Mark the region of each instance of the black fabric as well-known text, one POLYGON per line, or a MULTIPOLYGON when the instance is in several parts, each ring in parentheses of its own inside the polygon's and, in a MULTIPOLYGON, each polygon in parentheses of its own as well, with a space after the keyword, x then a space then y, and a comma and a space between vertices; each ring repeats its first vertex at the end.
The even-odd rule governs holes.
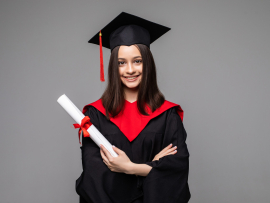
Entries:
POLYGON ((146 126, 141 132, 136 139, 130 142, 114 123, 107 120, 105 116, 94 107, 90 106, 85 114, 91 118, 91 121, 102 134, 107 138, 109 142, 125 152, 132 162, 142 164, 147 164, 153 167, 146 177, 113 172, 105 165, 100 154, 100 148, 89 138, 82 138, 82 156, 83 172, 76 182, 76 190, 81 199, 80 203, 146 203, 186 203, 190 198, 190 193, 188 185, 189 159, 189 153, 185 141, 187 135, 182 122, 174 107, 169 109, 153 119, 146 126), (173 155, 168 155, 152 162, 154 156, 171 143, 177 146, 177 153, 173 155))
POLYGON ((149 47, 150 49, 150 35, 148 31, 144 28, 143 27, 131 24, 131 25, 122 26, 115 30, 110 36, 110 47, 112 51, 116 46, 124 45, 129 46, 133 44, 143 44, 149 47))
MULTIPOLYGON (((150 49, 150 44, 152 43, 164 34, 170 30, 170 28, 164 26, 147 20, 131 14, 124 12, 122 12, 101 30, 102 36, 102 45, 103 47, 111 49, 111 52, 117 45, 125 45, 129 46, 133 44, 146 44, 150 49)), ((99 32, 93 36, 88 42, 99 45, 99 32)))

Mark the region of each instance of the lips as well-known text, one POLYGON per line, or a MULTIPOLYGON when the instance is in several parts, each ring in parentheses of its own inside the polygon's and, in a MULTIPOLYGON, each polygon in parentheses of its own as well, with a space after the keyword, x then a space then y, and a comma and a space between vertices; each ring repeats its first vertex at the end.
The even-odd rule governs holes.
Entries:
POLYGON ((140 75, 137 75, 133 76, 122 76, 128 79, 130 79, 133 78, 131 79, 138 77, 140 75))
POLYGON ((122 76, 124 77, 126 81, 131 82, 133 82, 137 80, 140 75, 135 75, 137 76, 122 76))

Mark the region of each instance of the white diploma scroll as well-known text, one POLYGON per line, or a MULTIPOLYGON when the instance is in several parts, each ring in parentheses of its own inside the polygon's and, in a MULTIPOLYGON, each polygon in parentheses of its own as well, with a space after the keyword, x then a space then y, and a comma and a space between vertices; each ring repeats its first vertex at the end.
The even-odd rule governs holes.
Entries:
MULTIPOLYGON (((66 111, 76 122, 77 123, 80 125, 82 120, 85 116, 73 103, 65 94, 61 96, 60 96, 57 101, 66 111)), ((111 143, 100 133, 96 127, 92 124, 87 130, 89 132, 91 140, 92 139, 100 148, 100 144, 102 144, 110 153, 113 157, 117 157, 118 155, 113 149, 111 143)), ((90 120, 91 122, 91 117, 90 120)))

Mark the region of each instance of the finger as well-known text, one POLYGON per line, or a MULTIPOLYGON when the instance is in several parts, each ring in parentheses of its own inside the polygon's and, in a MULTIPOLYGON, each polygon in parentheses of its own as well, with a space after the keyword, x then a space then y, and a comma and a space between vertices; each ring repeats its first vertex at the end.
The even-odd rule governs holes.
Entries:
POLYGON ((172 147, 172 143, 170 144, 166 147, 165 146, 164 150, 168 149, 172 147))
POLYGON ((170 144, 158 153, 157 156, 158 156, 162 157, 167 155, 168 154, 168 150, 172 147, 172 143, 170 144))
MULTIPOLYGON (((168 148, 164 148, 164 151, 162 151, 158 154, 161 156, 164 156, 171 152, 172 151, 176 149, 177 148, 172 147, 174 148, 170 148, 166 147, 168 148)), ((170 147, 171 147, 171 146, 170 145, 170 147)))
POLYGON ((104 160, 102 161, 108 166, 107 162, 104 160))
POLYGON ((108 160, 111 160, 113 158, 108 150, 102 145, 101 146, 101 147, 108 160))
POLYGON ((171 154, 175 154, 176 150, 177 149, 172 149, 168 151, 167 152, 165 155, 165 156, 171 154))
POLYGON ((177 153, 177 150, 172 151, 174 152, 168 153, 172 155, 177 153))
POLYGON ((104 159, 107 163, 108 161, 108 159, 104 153, 102 149, 100 149, 100 151, 103 161, 104 159))
POLYGON ((112 147, 114 151, 118 154, 121 154, 123 151, 118 148, 117 147, 113 145, 112 147))
POLYGON ((166 151, 167 150, 172 147, 172 143, 170 144, 161 151, 162 152, 166 151))
POLYGON ((175 146, 171 148, 166 151, 169 152, 173 151, 177 149, 177 146, 175 146))

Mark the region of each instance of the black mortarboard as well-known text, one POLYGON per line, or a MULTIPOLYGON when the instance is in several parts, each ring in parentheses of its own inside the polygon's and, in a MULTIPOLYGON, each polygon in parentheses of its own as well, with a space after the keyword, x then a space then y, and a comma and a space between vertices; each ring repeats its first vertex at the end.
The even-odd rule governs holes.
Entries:
POLYGON ((102 50, 102 46, 111 49, 111 51, 117 46, 124 45, 129 46, 133 44, 144 44, 150 48, 150 44, 171 29, 164 26, 127 13, 122 12, 94 36, 87 42, 100 45, 100 66, 101 64, 100 71, 100 80, 105 82, 104 77, 103 59, 102 50), (102 35, 102 40, 100 39, 102 35))

